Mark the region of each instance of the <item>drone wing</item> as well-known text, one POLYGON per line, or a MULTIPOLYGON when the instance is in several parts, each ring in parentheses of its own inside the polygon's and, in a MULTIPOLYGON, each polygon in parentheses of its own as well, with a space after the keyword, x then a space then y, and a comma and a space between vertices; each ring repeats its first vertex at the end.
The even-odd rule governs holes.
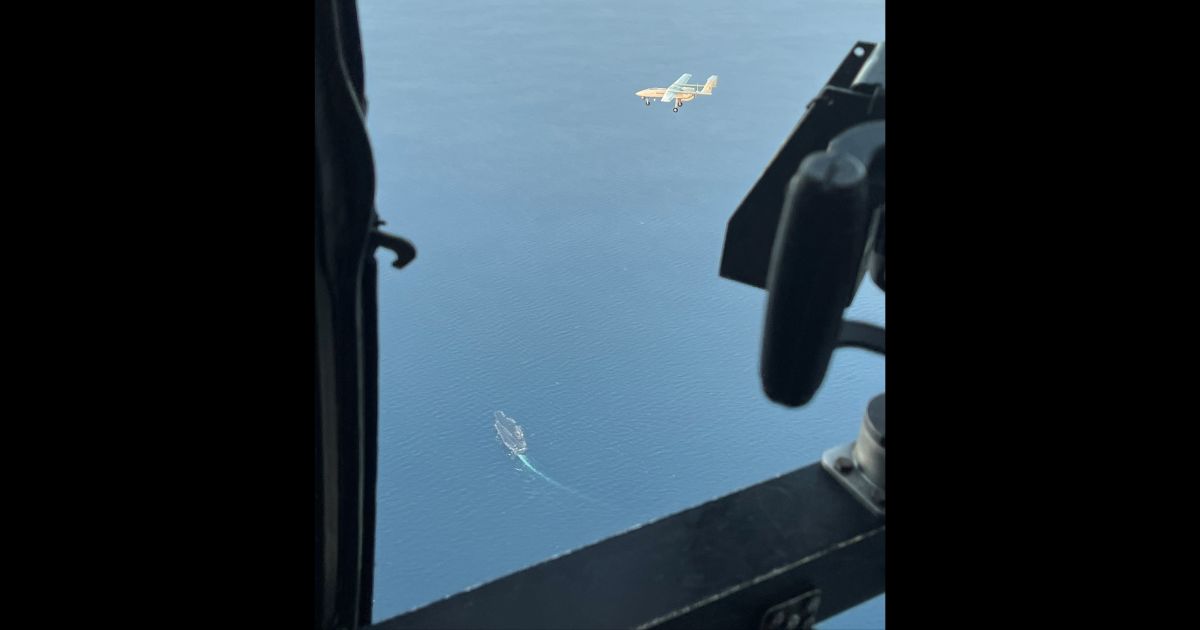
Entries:
POLYGON ((661 100, 663 102, 670 102, 674 100, 675 94, 681 91, 682 86, 688 82, 692 76, 691 74, 683 74, 670 86, 666 90, 661 100))

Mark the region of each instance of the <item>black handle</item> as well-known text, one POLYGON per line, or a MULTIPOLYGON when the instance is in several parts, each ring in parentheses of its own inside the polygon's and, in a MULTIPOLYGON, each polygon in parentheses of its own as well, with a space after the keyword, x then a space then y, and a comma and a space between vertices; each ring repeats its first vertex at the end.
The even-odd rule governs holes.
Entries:
POLYGON ((853 297, 866 242, 869 218, 867 168, 858 158, 848 154, 820 152, 805 158, 789 185, 767 275, 768 301, 761 362, 761 376, 765 393, 776 402, 793 407, 806 404, 820 387, 842 328, 842 315, 853 297))
POLYGON ((372 249, 381 247, 390 250, 396 255, 396 260, 392 264, 393 268, 400 269, 416 258, 416 248, 408 241, 398 236, 383 231, 376 228, 371 233, 372 242, 371 243, 372 249))

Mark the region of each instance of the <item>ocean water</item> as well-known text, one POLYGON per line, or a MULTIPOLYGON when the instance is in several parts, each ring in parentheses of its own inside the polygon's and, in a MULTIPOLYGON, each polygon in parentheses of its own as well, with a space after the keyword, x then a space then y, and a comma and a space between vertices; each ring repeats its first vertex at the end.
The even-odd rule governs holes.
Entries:
MULTIPOLYGON (((883 357, 853 349, 837 351, 823 387, 810 405, 794 411, 769 403, 756 374, 766 294, 717 276, 726 222, 853 43, 884 39, 884 2, 829 1, 360 0, 370 130, 376 160, 379 210, 390 230, 413 241, 418 259, 399 272, 380 254, 380 441, 375 619, 384 619, 649 521, 814 462, 826 448, 854 440, 867 400, 884 389, 883 357), (634 91, 668 85, 686 71, 696 83, 720 74, 716 94, 687 103, 676 115, 667 104, 642 105, 634 91), (536 474, 506 451, 492 427, 497 409, 521 423, 536 474)), ((883 596, 821 624, 821 628, 883 628, 883 596)), ((848 315, 883 323, 884 294, 866 280, 848 315)))

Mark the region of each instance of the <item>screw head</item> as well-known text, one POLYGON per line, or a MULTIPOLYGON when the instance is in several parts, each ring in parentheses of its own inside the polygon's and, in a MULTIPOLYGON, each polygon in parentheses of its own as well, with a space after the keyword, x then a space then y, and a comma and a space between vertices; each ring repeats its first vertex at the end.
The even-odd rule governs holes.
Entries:
POLYGON ((850 458, 844 456, 840 456, 835 461, 835 466, 839 472, 847 473, 854 469, 854 465, 850 458))

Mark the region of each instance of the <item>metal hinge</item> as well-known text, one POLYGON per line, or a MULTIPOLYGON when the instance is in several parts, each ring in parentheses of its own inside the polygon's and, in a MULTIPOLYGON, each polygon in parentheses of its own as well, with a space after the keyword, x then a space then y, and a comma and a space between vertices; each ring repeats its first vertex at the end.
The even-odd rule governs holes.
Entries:
POLYGON ((864 416, 856 442, 826 450, 822 456, 822 466, 840 484, 873 513, 879 516, 886 516, 886 469, 885 394, 880 394, 871 400, 864 416))

